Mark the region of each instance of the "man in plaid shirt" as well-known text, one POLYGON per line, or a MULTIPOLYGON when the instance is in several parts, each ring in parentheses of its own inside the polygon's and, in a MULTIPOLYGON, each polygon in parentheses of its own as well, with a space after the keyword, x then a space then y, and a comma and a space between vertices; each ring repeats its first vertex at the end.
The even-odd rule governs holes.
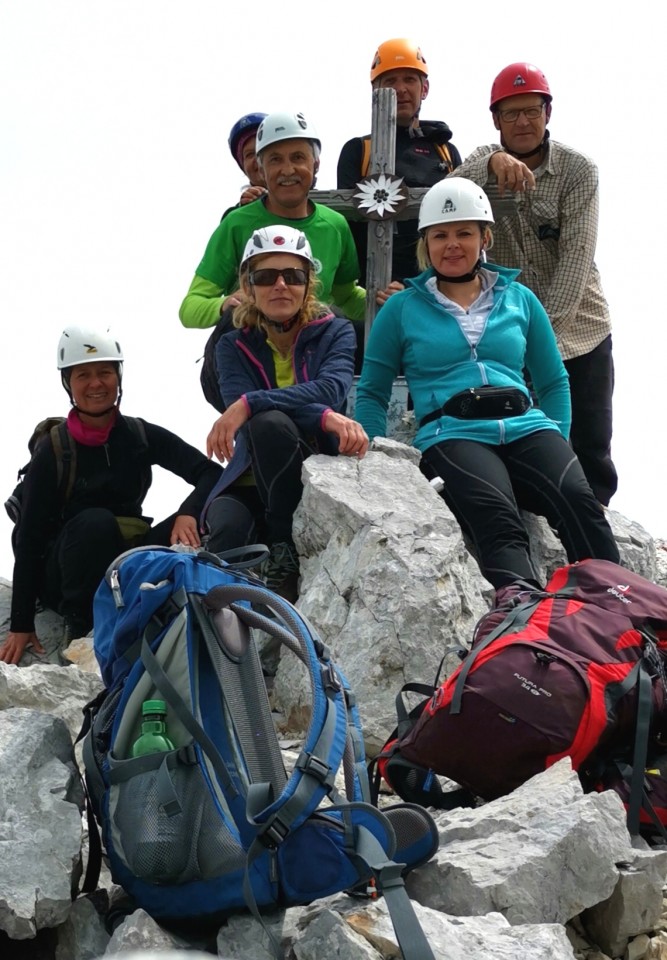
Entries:
POLYGON ((594 260, 598 223, 598 171, 591 159, 563 144, 548 139, 552 97, 545 75, 536 67, 525 62, 509 64, 493 81, 490 106, 501 143, 478 147, 456 171, 456 175, 468 177, 484 188, 489 180, 497 180, 499 192, 514 191, 517 204, 512 214, 496 217, 493 248, 489 258, 502 265, 521 268, 520 280, 540 298, 551 321, 569 377, 572 403, 572 426, 570 440, 597 499, 606 507, 617 488, 617 473, 611 457, 613 369, 611 326, 608 307, 594 260))

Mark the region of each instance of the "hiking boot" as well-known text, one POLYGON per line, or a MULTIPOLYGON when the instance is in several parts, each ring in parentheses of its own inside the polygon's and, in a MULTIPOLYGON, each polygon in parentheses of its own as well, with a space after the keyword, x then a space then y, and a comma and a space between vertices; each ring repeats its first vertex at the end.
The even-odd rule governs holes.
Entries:
POLYGON ((64 615, 64 625, 63 642, 67 645, 73 641, 87 636, 92 628, 92 624, 89 619, 83 617, 75 614, 64 615))
POLYGON ((269 557, 261 563, 261 574, 267 587, 291 603, 297 602, 298 594, 299 566, 298 555, 294 544, 289 541, 280 541, 271 545, 269 557))

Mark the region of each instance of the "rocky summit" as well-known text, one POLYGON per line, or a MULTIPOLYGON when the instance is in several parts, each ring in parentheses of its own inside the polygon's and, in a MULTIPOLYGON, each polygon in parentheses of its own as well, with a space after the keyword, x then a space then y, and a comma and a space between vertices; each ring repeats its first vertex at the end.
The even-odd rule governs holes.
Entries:
MULTIPOLYGON (((441 844, 435 857, 408 877, 407 888, 437 960, 606 960, 667 960, 667 905, 662 897, 667 870, 667 848, 653 847, 627 833, 623 803, 615 792, 586 794, 566 758, 504 797, 475 807, 434 812, 441 844)), ((369 755, 381 747, 395 724, 395 696, 406 681, 432 681, 445 650, 469 644, 476 621, 489 607, 493 592, 481 575, 448 508, 418 470, 413 449, 389 440, 378 442, 362 461, 312 456, 304 466, 305 493, 295 519, 295 538, 303 566, 299 607, 332 650, 333 657, 353 683, 369 755)), ((89 960, 122 955, 127 960, 194 960, 213 955, 230 960, 273 960, 264 930, 248 912, 232 916, 211 940, 177 937, 140 910, 124 911, 123 893, 105 872, 96 894, 78 896, 88 848, 82 797, 73 744, 81 724, 82 709, 103 687, 88 637, 61 649, 62 624, 56 615, 45 610, 38 616, 38 631, 48 652, 42 659, 28 652, 19 668, 0 663, 0 956, 5 960, 89 960)), ((384 902, 341 895, 270 915, 265 919, 289 960, 395 960, 400 954, 384 902)), ((272 695, 288 766, 293 763, 308 714, 309 697, 303 672, 287 657, 276 665, 272 695)), ((612 511, 608 514, 626 567, 667 586, 667 551, 641 527, 612 511)), ((544 578, 565 561, 562 548, 543 520, 528 516, 533 555, 544 578)), ((11 584, 0 582, 0 617, 7 630, 11 584)))

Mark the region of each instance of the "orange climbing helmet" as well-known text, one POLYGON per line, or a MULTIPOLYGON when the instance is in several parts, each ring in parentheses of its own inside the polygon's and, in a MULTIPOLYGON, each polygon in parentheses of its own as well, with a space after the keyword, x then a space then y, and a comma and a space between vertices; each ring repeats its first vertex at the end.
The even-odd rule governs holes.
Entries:
POLYGON ((552 98, 548 82, 543 72, 535 66, 526 62, 516 62, 507 66, 498 74, 493 82, 491 91, 490 108, 493 112, 496 105, 502 100, 518 94, 531 93, 537 93, 542 95, 549 104, 552 98))
POLYGON ((419 46, 414 42, 405 38, 397 38, 386 41, 379 45, 373 59, 370 74, 371 84, 383 74, 392 70, 403 69, 410 69, 421 73, 424 77, 428 77, 428 68, 423 54, 419 46))

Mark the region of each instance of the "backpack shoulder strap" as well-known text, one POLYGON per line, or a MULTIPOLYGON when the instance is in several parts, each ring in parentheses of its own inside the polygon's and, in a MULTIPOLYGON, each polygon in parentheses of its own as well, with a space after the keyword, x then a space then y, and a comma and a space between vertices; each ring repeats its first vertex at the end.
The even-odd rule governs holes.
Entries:
POLYGON ((371 139, 370 135, 366 135, 365 137, 361 138, 362 146, 361 175, 362 180, 368 175, 370 167, 371 143, 371 139))
POLYGON ((447 144, 445 143, 441 143, 434 145, 436 146, 436 150, 444 163, 446 163, 450 171, 454 169, 454 165, 452 159, 451 153, 447 144))
POLYGON ((67 428, 66 420, 51 427, 50 436, 56 460, 57 482, 58 489, 64 502, 70 497, 74 484, 76 472, 76 445, 67 428))
POLYGON ((123 418, 130 429, 140 441, 147 448, 148 444, 144 421, 139 418, 128 416, 124 416, 123 418))

